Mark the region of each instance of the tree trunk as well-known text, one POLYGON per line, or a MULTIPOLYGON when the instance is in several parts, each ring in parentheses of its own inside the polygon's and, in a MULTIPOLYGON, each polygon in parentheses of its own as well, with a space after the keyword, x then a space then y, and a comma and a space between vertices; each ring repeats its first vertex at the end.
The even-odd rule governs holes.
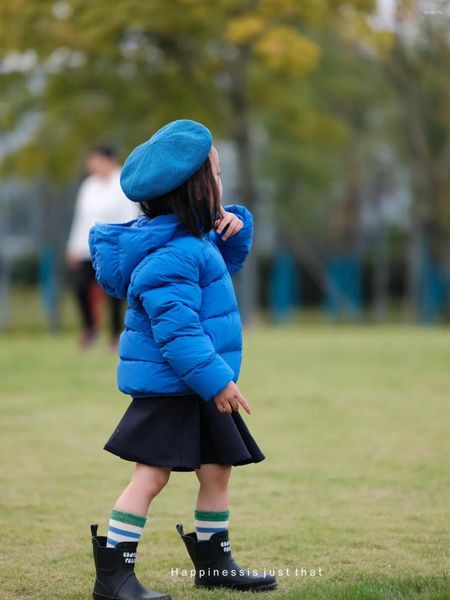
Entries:
POLYGON ((385 224, 380 224, 381 229, 379 235, 375 241, 375 254, 373 280, 373 317, 376 322, 382 322, 387 321, 389 301, 388 303, 389 289, 389 248, 387 234, 385 224))
MULTIPOLYGON (((251 130, 247 97, 248 83, 247 73, 248 61, 248 51, 244 48, 230 66, 230 84, 229 97, 233 118, 231 133, 232 139, 234 143, 237 162, 237 185, 239 197, 238 201, 247 206, 254 216, 257 198, 257 194, 252 157, 253 153, 251 142, 251 130)), ((252 324, 256 321, 259 293, 259 280, 257 267, 258 263, 255 249, 248 256, 243 272, 237 275, 238 288, 242 319, 245 324, 252 324)))
POLYGON ((46 179, 42 186, 41 238, 41 257, 49 261, 46 281, 42 284, 48 288, 40 290, 45 300, 45 305, 49 332, 54 333, 61 331, 61 297, 63 274, 64 240, 62 236, 64 232, 62 213, 65 199, 64 194, 64 189, 58 189, 46 179))

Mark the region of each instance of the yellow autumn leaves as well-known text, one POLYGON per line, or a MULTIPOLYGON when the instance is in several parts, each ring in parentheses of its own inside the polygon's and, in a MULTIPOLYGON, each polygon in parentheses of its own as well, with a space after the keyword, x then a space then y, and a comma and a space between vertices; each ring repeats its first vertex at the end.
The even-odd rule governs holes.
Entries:
POLYGON ((238 45, 249 45, 253 53, 264 62, 266 66, 275 72, 301 76, 307 74, 315 68, 320 58, 320 49, 316 43, 302 34, 295 28, 285 24, 275 25, 265 22, 263 18, 256 15, 246 15, 230 20, 226 33, 226 38, 230 43, 238 45))

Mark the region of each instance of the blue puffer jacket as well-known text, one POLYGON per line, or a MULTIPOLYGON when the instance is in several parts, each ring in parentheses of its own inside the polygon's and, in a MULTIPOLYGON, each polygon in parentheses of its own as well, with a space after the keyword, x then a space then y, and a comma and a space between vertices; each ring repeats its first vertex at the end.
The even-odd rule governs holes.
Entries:
POLYGON ((245 207, 233 204, 224 207, 226 211, 235 213, 245 225, 237 234, 225 240, 213 230, 200 239, 189 233, 175 214, 160 215, 152 219, 143 216, 129 223, 113 225, 97 223, 90 231, 89 242, 97 279, 106 293, 119 298, 127 298, 128 306, 125 316, 125 328, 120 337, 119 345, 118 386, 121 391, 132 396, 198 394, 208 402, 230 382, 238 380, 242 355, 242 334, 241 321, 231 275, 241 269, 252 244, 253 232, 253 216, 245 207))

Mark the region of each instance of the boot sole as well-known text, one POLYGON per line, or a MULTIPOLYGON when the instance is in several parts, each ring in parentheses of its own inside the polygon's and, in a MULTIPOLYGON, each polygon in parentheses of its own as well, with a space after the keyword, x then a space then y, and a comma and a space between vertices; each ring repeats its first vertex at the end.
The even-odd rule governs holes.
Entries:
MULTIPOLYGON (((93 592, 93 599, 96 600, 118 600, 117 597, 113 597, 107 596, 93 592)), ((164 595, 159 598, 155 599, 156 600, 172 600, 172 596, 168 595, 164 595)))
POLYGON ((234 584, 227 585, 213 584, 195 584, 195 588, 213 589, 217 589, 219 588, 239 591, 247 591, 256 592, 271 591, 277 589, 277 582, 268 584, 264 583, 257 585, 253 586, 249 586, 234 584))

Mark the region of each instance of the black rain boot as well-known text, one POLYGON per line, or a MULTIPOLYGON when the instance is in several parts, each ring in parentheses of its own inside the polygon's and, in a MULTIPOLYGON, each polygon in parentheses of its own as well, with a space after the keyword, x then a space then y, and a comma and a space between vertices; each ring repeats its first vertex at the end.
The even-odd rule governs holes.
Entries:
POLYGON ((228 531, 217 532, 211 536, 210 540, 198 541, 196 532, 184 534, 183 524, 178 524, 176 527, 187 549, 195 568, 195 586, 209 588, 223 587, 243 591, 265 591, 274 590, 277 585, 276 580, 272 575, 242 568, 234 560, 231 553, 228 531))
POLYGON ((138 542, 120 542, 113 548, 106 547, 107 541, 107 536, 97 536, 98 524, 91 524, 91 529, 94 559, 96 571, 96 578, 93 593, 94 600, 171 600, 171 596, 150 590, 141 585, 136 576, 134 571, 138 542))

